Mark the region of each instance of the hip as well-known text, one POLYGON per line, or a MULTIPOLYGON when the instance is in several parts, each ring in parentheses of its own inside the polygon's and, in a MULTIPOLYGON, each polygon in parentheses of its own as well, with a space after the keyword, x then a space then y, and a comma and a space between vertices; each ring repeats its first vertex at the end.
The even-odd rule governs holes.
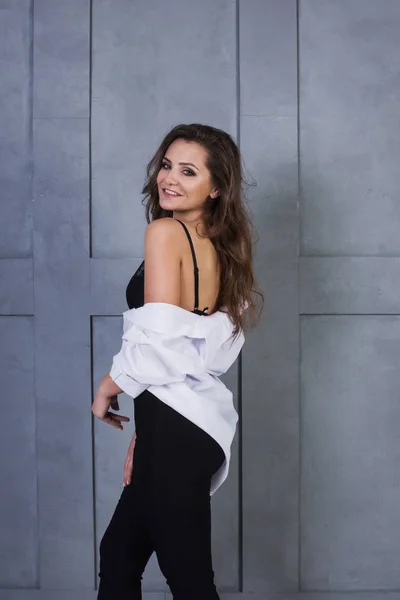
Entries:
POLYGON ((136 436, 132 481, 139 480, 153 486, 162 487, 165 494, 167 487, 170 492, 187 496, 188 491, 200 493, 205 490, 209 492, 211 476, 221 467, 225 459, 224 451, 218 443, 209 434, 158 398, 146 389, 144 392, 134 399, 134 412, 136 436))

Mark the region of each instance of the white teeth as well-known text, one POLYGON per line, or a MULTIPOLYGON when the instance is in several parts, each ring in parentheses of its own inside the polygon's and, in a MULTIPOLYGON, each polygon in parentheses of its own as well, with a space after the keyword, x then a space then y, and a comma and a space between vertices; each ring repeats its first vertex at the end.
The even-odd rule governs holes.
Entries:
POLYGON ((176 196, 180 195, 179 194, 173 191, 166 188, 165 187, 164 191, 169 194, 171 194, 176 196))

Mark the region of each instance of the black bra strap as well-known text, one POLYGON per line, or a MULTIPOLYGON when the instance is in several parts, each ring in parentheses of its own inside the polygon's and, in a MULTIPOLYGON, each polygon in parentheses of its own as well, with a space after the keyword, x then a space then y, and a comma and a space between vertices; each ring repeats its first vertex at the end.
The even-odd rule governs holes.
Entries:
POLYGON ((178 219, 175 219, 180 222, 184 229, 188 238, 190 245, 194 266, 194 271, 195 293, 195 310, 198 309, 199 297, 198 299, 199 282, 198 275, 199 269, 198 269, 196 257, 193 243, 189 232, 186 226, 183 222, 178 219))

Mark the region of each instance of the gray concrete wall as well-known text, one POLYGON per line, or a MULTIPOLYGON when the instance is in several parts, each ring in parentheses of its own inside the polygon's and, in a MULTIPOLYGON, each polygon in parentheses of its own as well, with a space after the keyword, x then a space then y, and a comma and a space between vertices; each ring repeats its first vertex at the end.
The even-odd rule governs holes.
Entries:
MULTIPOLYGON (((400 4, 395 0, 230 0, 194 2, 146 0, 0 0, 1 97, 0 102, 1 185, 0 256, 0 369, 3 394, 3 428, 1 437, 0 600, 94 600, 98 544, 121 490, 123 460, 131 430, 118 434, 90 417, 92 391, 108 368, 119 341, 126 283, 143 257, 144 212, 139 200, 145 165, 165 132, 178 122, 202 121, 228 130, 241 146, 249 176, 259 183, 250 193, 251 208, 260 237, 255 253, 256 273, 266 295, 266 308, 259 329, 248 336, 243 355, 225 379, 234 392, 241 422, 234 442, 231 476, 213 499, 213 551, 217 585, 225 598, 313 597, 343 600, 352 592, 399 599, 399 530, 400 320, 399 102, 400 4)), ((146 600, 170 597, 154 556, 145 572, 146 600)), ((122 403, 129 413, 132 403, 126 396, 122 403)))

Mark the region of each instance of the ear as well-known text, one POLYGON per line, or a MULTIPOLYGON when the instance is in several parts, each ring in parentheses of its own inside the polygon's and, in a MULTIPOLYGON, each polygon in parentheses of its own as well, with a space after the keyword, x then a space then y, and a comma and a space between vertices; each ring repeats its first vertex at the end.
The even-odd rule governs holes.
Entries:
POLYGON ((214 189, 210 194, 210 197, 214 199, 217 198, 220 194, 219 195, 219 191, 218 189, 214 189))

